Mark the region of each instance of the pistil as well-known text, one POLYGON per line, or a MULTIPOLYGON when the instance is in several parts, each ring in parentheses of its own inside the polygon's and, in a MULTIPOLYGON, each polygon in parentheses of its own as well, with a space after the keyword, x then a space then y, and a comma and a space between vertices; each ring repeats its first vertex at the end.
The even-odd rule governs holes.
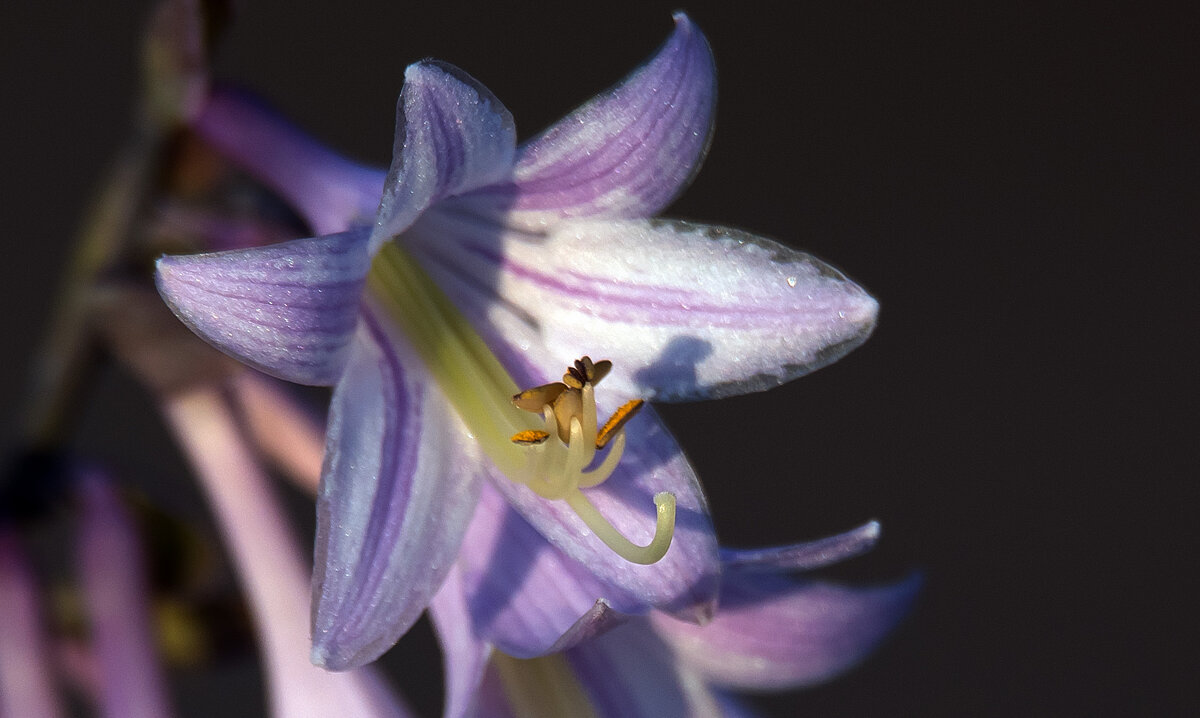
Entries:
POLYGON ((548 499, 565 501, 596 536, 627 561, 652 565, 665 555, 674 534, 675 496, 665 492, 655 495, 656 524, 654 537, 646 547, 634 544, 609 523, 580 489, 598 486, 615 471, 625 448, 624 427, 643 403, 639 400, 628 402, 598 429, 594 386, 611 369, 611 361, 592 362, 586 355, 569 368, 562 381, 521 392, 485 342, 406 251, 395 241, 386 243, 373 262, 368 279, 372 299, 401 329, 481 447, 505 476, 548 499), (590 468, 600 450, 607 452, 594 468, 590 468))

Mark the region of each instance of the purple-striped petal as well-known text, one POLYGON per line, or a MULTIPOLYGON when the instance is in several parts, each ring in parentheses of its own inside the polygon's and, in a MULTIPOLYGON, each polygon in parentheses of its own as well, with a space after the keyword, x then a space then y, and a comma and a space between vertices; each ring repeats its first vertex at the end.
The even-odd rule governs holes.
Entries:
POLYGON ((871 550, 880 539, 880 524, 874 520, 846 532, 818 540, 783 546, 743 550, 722 548, 720 552, 722 563, 726 566, 748 571, 764 571, 769 572, 814 570, 858 556, 871 550))
POLYGON ((463 571, 463 589, 467 595, 475 633, 507 654, 520 658, 528 658, 562 650, 607 630, 621 620, 617 610, 636 611, 640 609, 636 598, 598 582, 588 569, 555 549, 489 485, 484 483, 476 515, 468 529, 459 561, 463 571))
POLYGON ((641 619, 619 627, 593 640, 579 645, 564 654, 598 715, 607 718, 686 718, 721 715, 718 699, 705 683, 674 658, 670 650, 641 619))
POLYGON ((0 612, 0 715, 34 718, 56 718, 65 714, 54 683, 54 671, 49 643, 43 625, 37 584, 19 537, 11 525, 0 525, 0 604, 3 608, 0 612))
POLYGON ((444 718, 460 718, 474 714, 481 686, 494 647, 478 638, 474 632, 464 589, 461 570, 457 563, 451 570, 430 603, 429 612, 442 650, 445 680, 444 718))
POLYGON ((436 201, 494 183, 506 181, 511 176, 515 152, 515 130, 511 114, 487 89, 460 69, 445 63, 427 61, 408 66, 405 75, 405 83, 397 106, 397 124, 392 164, 388 172, 371 242, 371 254, 384 242, 404 231, 419 215, 436 201))
POLYGON ((615 366, 600 389, 621 396, 667 401, 711 398, 767 389, 827 365, 863 342, 874 327, 878 305, 870 295, 835 269, 809 255, 739 230, 664 220, 567 221, 546 235, 505 231, 478 217, 439 211, 431 213, 408 234, 409 246, 438 282, 490 340, 521 346, 538 344, 547 350, 539 356, 524 352, 544 376, 557 377, 564 361, 582 354, 613 360, 615 366))
POLYGON ((717 588, 719 565, 715 535, 704 494, 695 474, 675 442, 651 408, 646 406, 626 428, 627 444, 624 456, 613 475, 600 486, 583 490, 602 515, 627 538, 638 545, 647 545, 654 535, 656 512, 653 496, 662 491, 673 493, 678 501, 673 542, 662 560, 648 566, 628 562, 599 540, 565 502, 541 498, 526 487, 494 474, 492 484, 538 532, 572 559, 585 566, 600 583, 613 588, 600 596, 620 601, 622 612, 643 612, 652 606, 691 621, 705 622, 712 613, 717 588))
POLYGON ((158 261, 156 279, 160 293, 177 316, 202 338, 228 354, 267 373, 300 384, 327 385, 335 383, 342 372, 358 318, 361 293, 369 263, 366 247, 367 230, 357 230, 340 234, 288 242, 271 246, 198 255, 165 256, 158 261))
POLYGON ((520 148, 515 177, 516 188, 514 221, 524 221, 541 215, 551 220, 563 217, 648 217, 660 211, 689 183, 709 145, 715 102, 715 70, 708 42, 685 14, 676 13, 674 32, 656 54, 612 89, 585 104, 520 148))
POLYGON ((84 477, 80 487, 82 511, 79 533, 79 563, 91 627, 90 637, 97 659, 99 698, 102 715, 114 718, 156 718, 171 715, 164 676, 156 654, 148 601, 149 594, 140 543, 136 530, 114 491, 98 476, 84 477))
POLYGON ((343 377, 334 392, 330 412, 324 471, 317 501, 318 520, 313 588, 314 593, 313 662, 333 670, 351 668, 374 660, 397 641, 419 617, 450 570, 478 497, 477 460, 464 428, 408 344, 367 315, 343 377))
POLYGON ((310 644, 310 595, 306 592, 311 576, 285 514, 253 449, 245 442, 233 408, 217 387, 164 395, 163 409, 208 498, 246 597, 261 654, 269 714, 278 718, 296 718, 334 715, 346 718, 406 718, 411 715, 401 700, 389 690, 381 674, 369 667, 337 674, 312 665, 306 654, 310 644))
POLYGON ((222 88, 213 92, 202 111, 192 122, 192 128, 207 142, 236 165, 283 197, 318 235, 345 231, 351 227, 369 224, 377 208, 385 174, 382 170, 357 165, 321 145, 249 94, 227 88, 222 88))
POLYGON ((909 610, 920 582, 916 577, 888 586, 872 588, 850 588, 826 583, 793 581, 784 577, 729 569, 722 583, 721 607, 712 622, 702 628, 659 615, 651 615, 652 624, 681 661, 713 683, 744 690, 779 690, 823 682, 854 666, 872 650, 909 610))

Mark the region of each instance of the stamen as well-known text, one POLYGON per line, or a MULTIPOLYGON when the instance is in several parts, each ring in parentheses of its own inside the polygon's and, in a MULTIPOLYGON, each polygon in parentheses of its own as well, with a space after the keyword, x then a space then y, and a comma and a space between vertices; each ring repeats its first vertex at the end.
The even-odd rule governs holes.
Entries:
POLYGON ((589 471, 583 472, 578 483, 578 488, 591 488, 604 482, 615 470, 623 454, 625 447, 625 432, 619 432, 612 446, 608 451, 607 455, 599 466, 589 471))
POLYGON ((513 435, 511 439, 513 443, 527 446, 540 444, 546 441, 550 436, 547 432, 539 430, 525 430, 513 435))
POLYGON ((610 416, 597 435, 595 441, 596 449, 602 449, 610 441, 614 434, 618 433, 631 418, 638 412, 644 403, 641 399, 634 399, 626 403, 610 416))
POLYGON ((647 546, 637 546, 620 534, 579 490, 599 485, 615 471, 625 448, 624 427, 642 405, 641 399, 627 402, 598 431, 594 386, 610 372, 613 362, 580 357, 563 375, 563 381, 520 391, 485 342, 407 252, 396 242, 387 242, 375 258, 368 280, 371 310, 384 310, 400 327, 478 443, 503 474, 548 499, 564 499, 598 537, 624 559, 647 565, 661 559, 668 549, 674 533, 675 497, 667 493, 656 494, 657 517, 654 538, 647 546), (613 443, 600 465, 589 470, 597 451, 613 443), (543 429, 530 427, 531 419, 526 412, 541 414, 543 429))
POLYGON ((517 408, 536 413, 540 413, 543 406, 553 404, 558 397, 567 387, 563 383, 555 382, 523 391, 512 397, 512 402, 517 408))
POLYGON ((657 512, 655 534, 650 543, 645 546, 637 546, 618 531, 595 507, 581 491, 575 489, 564 497, 568 504, 592 531, 599 538, 611 549, 629 562, 645 565, 656 563, 665 555, 670 546, 673 536, 675 522, 676 502, 674 495, 663 491, 654 496, 657 512))

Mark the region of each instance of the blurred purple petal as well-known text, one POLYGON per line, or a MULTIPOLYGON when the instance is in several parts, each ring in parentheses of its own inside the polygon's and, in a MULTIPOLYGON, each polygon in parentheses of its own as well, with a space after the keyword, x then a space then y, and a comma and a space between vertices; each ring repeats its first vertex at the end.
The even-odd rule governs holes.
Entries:
POLYGON ((759 713, 751 708, 745 701, 724 691, 718 690, 713 690, 713 694, 720 708, 720 718, 759 718, 759 713))
POLYGON ((383 171, 354 164, 320 144, 296 128, 257 99, 243 92, 223 88, 213 92, 201 113, 192 122, 193 129, 219 152, 284 198, 307 221, 314 233, 325 234, 345 231, 352 226, 368 224, 378 205, 384 178, 383 171))
POLYGON ((79 534, 79 564, 90 623, 92 648, 97 658, 100 714, 113 718, 152 718, 171 715, 165 681, 155 648, 155 641, 150 622, 149 594, 141 546, 136 530, 114 491, 99 476, 88 476, 79 484, 82 512, 79 534))
POLYGON ((513 710, 498 672, 494 667, 489 667, 485 674, 479 689, 477 699, 477 708, 470 718, 524 718, 517 715, 513 710))
POLYGON ((854 666, 868 654, 909 610, 921 581, 915 577, 890 586, 871 588, 851 588, 820 582, 790 580, 784 577, 729 569, 723 581, 721 607, 712 622, 702 628, 658 615, 650 616, 655 629, 669 643, 678 659, 716 685, 748 690, 780 690, 823 682, 854 666))
POLYGON ((599 540, 565 502, 542 499, 526 487, 496 475, 491 482, 518 512, 556 547, 588 569, 601 583, 610 585, 635 598, 643 609, 653 607, 702 623, 712 612, 718 583, 719 565, 715 536, 704 493, 690 465, 651 407, 645 407, 627 428, 627 449, 614 474, 600 486, 583 490, 603 516, 632 542, 645 546, 653 537, 655 526, 654 494, 665 491, 674 494, 678 503, 674 539, 664 558, 651 565, 639 565, 624 559, 599 540))
POLYGON ((614 368, 602 388, 617 395, 667 401, 713 398, 771 388, 835 361, 863 342, 874 328, 878 305, 864 290, 821 260, 766 239, 732 229, 664 220, 630 221, 567 221, 542 237, 500 232, 469 218, 441 212, 415 228, 409 245, 432 275, 490 340, 527 344, 536 340, 547 349, 537 356, 525 351, 525 359, 540 361, 539 372, 555 377, 562 359, 582 352, 614 360, 614 368))
POLYGON ((397 123, 392 164, 388 172, 371 242, 371 254, 384 242, 404 231, 423 212, 438 200, 505 180, 511 175, 515 152, 515 130, 511 114, 486 88, 461 70, 445 63, 427 61, 409 66, 405 73, 405 83, 397 106, 397 123))
POLYGON ((718 699, 705 683, 689 673, 685 667, 673 658, 671 651, 641 620, 620 626, 593 640, 579 645, 564 654, 599 715, 614 718, 686 718, 721 715, 718 699))
POLYGON ((715 104, 715 70, 710 49, 703 35, 682 12, 675 14, 676 29, 655 56, 606 93, 597 96, 521 147, 516 172, 515 221, 521 221, 522 209, 557 217, 646 217, 660 212, 690 181, 708 147, 715 104))
POLYGON ((520 658, 528 658, 562 650, 602 632, 620 620, 610 605, 615 602, 626 611, 644 611, 635 598, 600 584, 587 568, 559 552, 509 506, 490 484, 485 483, 481 492, 479 507, 469 527, 459 562, 463 569, 463 588, 468 598, 475 633, 508 654, 520 658))
POLYGON ((28 718, 54 718, 65 715, 54 685, 54 669, 42 621, 37 585, 20 540, 10 526, 0 525, 0 604, 3 608, 0 612, 0 716, 20 716, 28 718))
POLYGON ((460 421, 408 345, 369 318, 356 339, 345 374, 335 390, 331 404, 324 472, 317 502, 318 521, 313 589, 314 593, 313 662, 333 670, 351 668, 379 658, 416 621, 450 570, 477 499, 479 461, 460 421))
POLYGON ((215 389, 199 389, 166 397, 163 405, 170 423, 208 496, 249 603, 262 656, 271 715, 280 718, 302 718, 337 715, 341 718, 404 718, 410 715, 405 706, 390 690, 380 674, 368 667, 345 673, 333 673, 312 665, 307 659, 310 609, 307 566, 299 553, 298 541, 290 530, 282 508, 252 450, 242 441, 241 428, 225 398, 215 389))
POLYGON ((301 384, 329 385, 336 382, 342 371, 358 317, 361 294, 369 262, 365 249, 365 229, 316 238, 296 240, 266 247, 187 256, 164 256, 157 264, 156 279, 160 293, 177 316, 195 332, 221 350, 265 372, 301 384))
POLYGON ((727 566, 746 571, 806 571, 825 567, 858 556, 871 550, 880 539, 880 524, 874 520, 859 527, 846 532, 818 540, 783 546, 758 549, 742 550, 722 548, 720 552, 722 563, 727 566))
POLYGON ((491 645, 480 640, 474 632, 464 590, 460 568, 455 564, 430 603, 429 612, 442 650, 445 680, 444 718, 461 718, 475 714, 480 687, 493 649, 491 645))

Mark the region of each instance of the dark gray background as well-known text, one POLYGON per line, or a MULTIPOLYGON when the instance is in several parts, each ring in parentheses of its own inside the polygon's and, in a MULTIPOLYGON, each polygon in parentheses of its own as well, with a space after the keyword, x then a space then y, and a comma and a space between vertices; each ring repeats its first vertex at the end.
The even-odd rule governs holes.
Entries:
MULTIPOLYGON (((849 580, 891 579, 920 568, 927 581, 912 618, 861 669, 824 687, 761 702, 780 715, 923 716, 1189 715, 1197 711, 1196 511, 1197 501, 1195 342, 1197 323, 1197 16, 1105 1, 1076 8, 1035 3, 692 3, 684 4, 714 46, 720 75, 717 133, 705 169, 667 214, 743 227, 811 251, 847 271, 882 300, 881 323, 871 341, 835 366, 767 394, 662 410, 704 478, 722 540, 737 546, 815 538, 878 517, 885 531, 881 548, 838 573, 849 580)), ((511 108, 524 138, 623 75, 666 37, 676 0, 557 6, 491 3, 296 3, 244 2, 217 66, 269 97, 298 122, 352 156, 379 163, 388 161, 395 100, 406 64, 429 55, 455 63, 481 79, 511 108)), ((135 84, 134 52, 146 3, 5 3, 0 11, 6 261, 0 263, 6 334, 0 406, 15 406, 57 271, 88 192, 127 130, 135 84)), ((89 411, 79 445, 161 491, 166 502, 195 501, 180 461, 134 384, 112 373, 89 411)), ((216 675, 245 690, 244 715, 258 714, 253 675, 240 663, 216 675)), ((189 703, 212 688, 191 677, 180 684, 189 703)), ((430 710, 438 696, 426 691, 415 702, 430 710)))

